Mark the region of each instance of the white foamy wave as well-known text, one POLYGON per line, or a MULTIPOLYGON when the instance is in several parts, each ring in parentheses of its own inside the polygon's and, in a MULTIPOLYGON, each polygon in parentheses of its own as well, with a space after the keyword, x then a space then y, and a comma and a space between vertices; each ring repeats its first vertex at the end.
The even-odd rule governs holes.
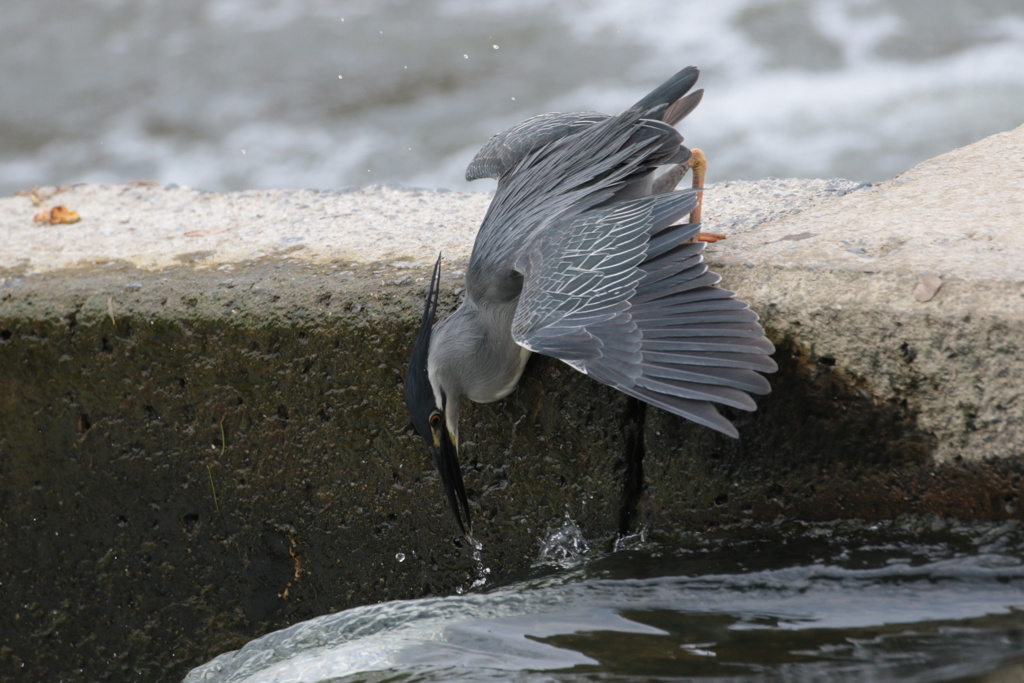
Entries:
POLYGON ((363 0, 340 7, 330 0, 191 0, 128 11, 125 0, 91 0, 49 17, 36 2, 13 5, 0 26, 0 62, 11 65, 0 102, 0 194, 40 184, 148 179, 221 190, 282 186, 327 188, 388 182, 484 191, 494 185, 462 181, 465 166, 490 135, 542 111, 588 109, 618 113, 683 65, 699 65, 705 100, 681 127, 688 143, 709 153, 711 180, 801 175, 879 181, 939 153, 1024 123, 1024 7, 973 5, 968 12, 960 0, 910 3, 893 0, 720 0, 714 3, 682 0, 533 0, 517 2, 363 0), (52 33, 64 36, 59 50, 33 38, 30 28, 44 21, 52 33))
POLYGON ((712 155, 712 179, 776 176, 839 177, 876 181, 889 177, 926 158, 1024 123, 1024 12, 959 23, 957 13, 943 13, 939 6, 925 9, 931 20, 900 13, 898 3, 879 0, 848 0, 826 3, 789 3, 736 0, 709 3, 651 0, 631 3, 549 3, 582 41, 614 40, 642 44, 647 54, 629 69, 639 80, 601 88, 585 85, 558 98, 555 107, 619 111, 677 67, 692 63, 702 67, 701 85, 708 90, 700 107, 682 126, 689 142, 712 155), (812 46, 819 41, 822 61, 813 61, 813 46, 803 61, 787 56, 786 41, 803 41, 812 46), (758 24, 778 22, 777 42, 764 42, 758 24), (785 20, 794 26, 791 36, 781 24, 785 20), (909 43, 919 49, 899 49, 909 43), (925 60, 919 52, 933 53, 925 60))

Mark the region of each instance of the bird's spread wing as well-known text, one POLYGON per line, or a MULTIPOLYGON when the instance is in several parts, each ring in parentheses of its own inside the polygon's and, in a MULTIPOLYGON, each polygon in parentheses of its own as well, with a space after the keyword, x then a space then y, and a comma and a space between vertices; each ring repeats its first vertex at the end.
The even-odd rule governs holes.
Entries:
POLYGON ((769 393, 768 381, 758 373, 775 371, 776 365, 768 356, 774 349, 757 321, 757 315, 728 291, 713 286, 720 280, 703 262, 704 244, 688 241, 698 232, 699 224, 676 224, 696 205, 696 192, 688 190, 610 204, 557 222, 540 231, 520 248, 514 267, 523 275, 523 287, 511 329, 515 341, 528 349, 560 359, 600 381, 650 403, 732 436, 738 435, 734 426, 716 411, 713 402, 751 411, 755 406, 749 394, 769 393))
POLYGON ((612 199, 616 192, 665 163, 676 163, 689 157, 691 152, 681 144, 681 137, 675 129, 660 121, 641 119, 637 111, 632 111, 601 121, 573 135, 556 140, 524 157, 502 178, 476 238, 467 274, 467 292, 480 303, 502 301, 509 293, 518 294, 519 280, 511 276, 518 248, 535 233, 544 232, 549 225, 568 216, 575 216, 612 199))

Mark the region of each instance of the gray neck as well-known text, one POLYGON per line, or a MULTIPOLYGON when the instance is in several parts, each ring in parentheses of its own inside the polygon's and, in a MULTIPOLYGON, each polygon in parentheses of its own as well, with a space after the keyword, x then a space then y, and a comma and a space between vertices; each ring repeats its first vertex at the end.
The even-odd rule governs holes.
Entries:
POLYGON ((456 312, 436 326, 432 333, 428 369, 432 385, 436 388, 443 388, 450 403, 456 402, 462 394, 476 402, 486 403, 503 398, 514 389, 529 356, 529 351, 515 343, 511 334, 511 325, 518 299, 505 303, 479 306, 468 297, 456 312))

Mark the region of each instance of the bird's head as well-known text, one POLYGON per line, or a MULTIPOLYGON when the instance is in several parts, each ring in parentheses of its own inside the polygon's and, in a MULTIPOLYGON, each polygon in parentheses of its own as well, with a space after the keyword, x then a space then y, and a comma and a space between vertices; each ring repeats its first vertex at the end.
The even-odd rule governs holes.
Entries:
POLYGON ((462 532, 468 536, 472 529, 469 507, 458 459, 457 433, 458 395, 453 392, 446 392, 442 377, 431 376, 429 359, 433 324, 438 304, 441 259, 440 255, 434 268, 421 322, 410 359, 405 385, 405 399, 414 429, 425 441, 440 475, 450 507, 462 532))

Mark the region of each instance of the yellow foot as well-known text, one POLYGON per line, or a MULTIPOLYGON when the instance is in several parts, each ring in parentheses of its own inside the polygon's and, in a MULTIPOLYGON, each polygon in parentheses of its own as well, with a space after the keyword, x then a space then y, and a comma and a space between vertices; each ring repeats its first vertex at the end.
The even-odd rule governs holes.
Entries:
POLYGON ((691 150, 692 154, 688 164, 692 172, 692 188, 699 191, 697 197, 698 202, 696 207, 690 215, 690 223, 699 223, 701 218, 704 184, 707 165, 707 160, 702 150, 696 148, 691 150))

